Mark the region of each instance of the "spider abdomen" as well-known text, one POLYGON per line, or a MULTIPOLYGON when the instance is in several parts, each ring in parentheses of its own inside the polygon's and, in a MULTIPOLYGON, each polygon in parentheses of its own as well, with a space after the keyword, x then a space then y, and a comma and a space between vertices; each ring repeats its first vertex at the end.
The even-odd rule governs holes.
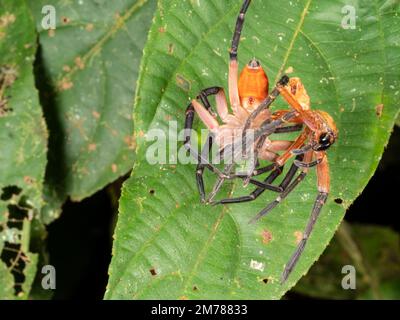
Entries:
POLYGON ((242 107, 249 111, 253 111, 261 101, 263 101, 268 95, 268 89, 269 85, 268 78, 261 66, 253 67, 246 65, 246 66, 241 73, 238 84, 239 95, 241 102, 242 107))

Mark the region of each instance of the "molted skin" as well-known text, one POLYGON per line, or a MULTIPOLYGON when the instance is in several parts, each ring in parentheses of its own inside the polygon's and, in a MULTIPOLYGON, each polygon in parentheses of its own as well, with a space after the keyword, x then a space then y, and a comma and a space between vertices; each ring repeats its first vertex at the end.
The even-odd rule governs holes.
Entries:
MULTIPOLYGON (((268 77, 258 61, 253 58, 242 70, 238 81, 236 82, 238 71, 237 60, 231 61, 230 66, 229 80, 230 88, 229 87, 232 114, 228 113, 228 108, 224 93, 221 91, 216 97, 217 113, 224 124, 219 124, 216 118, 211 115, 207 110, 195 100, 191 101, 195 110, 203 122, 214 135, 216 144, 218 145, 220 150, 242 138, 243 129, 249 116, 268 95, 269 87, 268 77)), ((286 150, 291 145, 292 141, 272 141, 268 138, 266 138, 258 156, 262 160, 274 161, 279 156, 277 152, 286 150)), ((257 116, 252 123, 250 128, 257 128, 266 120, 271 118, 271 113, 269 109, 266 109, 257 116)))

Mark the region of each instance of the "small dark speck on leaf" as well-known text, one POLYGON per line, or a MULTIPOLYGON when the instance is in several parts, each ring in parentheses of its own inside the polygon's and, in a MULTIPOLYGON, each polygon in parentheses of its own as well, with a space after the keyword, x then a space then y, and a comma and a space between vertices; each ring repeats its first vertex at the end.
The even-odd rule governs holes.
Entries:
POLYGON ((193 291, 197 291, 198 290, 197 286, 193 286, 193 291))
POLYGON ((268 278, 265 278, 262 280, 264 284, 267 284, 269 280, 268 278))
POLYGON ((66 24, 70 22, 70 19, 66 17, 62 17, 62 20, 64 24, 66 24))
POLYGON ((168 47, 168 54, 172 55, 174 51, 174 44, 170 43, 168 47))
POLYGON ((382 114, 383 114, 384 106, 383 104, 378 104, 375 108, 376 114, 378 118, 381 118, 382 114))
POLYGON ((154 269, 156 268, 152 268, 149 270, 152 276, 156 276, 157 274, 156 270, 154 269))
POLYGON ((343 200, 339 198, 337 198, 333 201, 338 204, 342 204, 343 202, 343 200))
POLYGON ((152 189, 148 192, 152 195, 156 194, 155 193, 155 190, 153 189, 152 189))

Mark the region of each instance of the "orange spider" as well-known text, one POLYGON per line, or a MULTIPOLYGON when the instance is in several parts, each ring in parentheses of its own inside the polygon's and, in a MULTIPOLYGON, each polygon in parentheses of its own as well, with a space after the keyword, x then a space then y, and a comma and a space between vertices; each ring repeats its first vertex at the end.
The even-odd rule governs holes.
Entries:
POLYGON ((196 172, 196 177, 201 199, 205 201, 205 195, 203 177, 204 169, 207 168, 218 175, 218 179, 208 200, 212 204, 226 204, 246 202, 256 200, 266 189, 281 193, 276 200, 269 204, 250 221, 255 222, 274 208, 302 181, 311 167, 317 166, 318 192, 311 215, 301 240, 282 273, 281 283, 285 282, 298 261, 329 193, 330 183, 328 160, 325 151, 336 141, 338 133, 335 123, 329 114, 323 111, 310 109, 310 99, 299 78, 289 78, 285 75, 280 80, 270 94, 268 94, 268 79, 259 62, 254 59, 244 68, 238 81, 237 51, 245 14, 251 1, 245 0, 237 20, 230 54, 229 77, 229 98, 233 114, 229 114, 224 92, 221 87, 213 87, 203 90, 197 98, 203 105, 194 99, 186 110, 185 130, 185 146, 199 161, 196 172), (239 148, 245 156, 252 154, 258 159, 271 161, 273 163, 265 167, 258 167, 258 161, 247 175, 232 175, 233 164, 226 165, 223 173, 210 163, 203 154, 210 149, 214 139, 221 151, 229 149, 233 155, 239 148), (237 177, 258 186, 250 195, 236 198, 229 198, 214 202, 213 198, 225 179, 231 179, 237 177), (211 132, 207 144, 199 155, 190 144, 190 134, 195 112, 211 132), (300 131, 304 124, 304 129, 295 141, 279 140, 270 140, 269 136, 274 133, 300 131), (291 107, 291 110, 279 110, 272 115, 268 109, 280 93, 291 107), (295 154, 296 159, 278 187, 271 184, 281 173, 283 167, 295 154), (210 95, 216 95, 217 112, 224 124, 219 124, 207 98, 210 95), (270 171, 272 172, 261 182, 252 178, 270 171), (254 135, 252 140, 243 139, 250 132, 254 135), (293 126, 283 126, 287 123, 298 124, 293 126), (300 167, 301 173, 295 176, 300 167), (251 142, 246 146, 246 140, 251 142), (279 150, 284 153, 279 155, 279 150))

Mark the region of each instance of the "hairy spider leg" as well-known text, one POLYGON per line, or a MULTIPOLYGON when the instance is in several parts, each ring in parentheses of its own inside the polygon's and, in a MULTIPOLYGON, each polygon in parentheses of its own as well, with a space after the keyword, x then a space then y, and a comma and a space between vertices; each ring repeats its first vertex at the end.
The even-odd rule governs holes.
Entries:
MULTIPOLYGON (((194 99, 188 106, 186 110, 185 124, 184 129, 184 146, 190 153, 194 158, 198 160, 198 166, 197 170, 201 170, 201 172, 204 172, 204 167, 207 167, 211 171, 219 176, 223 176, 222 172, 208 161, 202 154, 198 154, 196 149, 192 147, 191 140, 191 133, 192 133, 194 117, 195 114, 194 99)), ((207 119, 212 119, 218 124, 216 120, 213 117, 213 112, 211 108, 211 105, 208 100, 208 96, 212 95, 216 95, 220 98, 216 101, 226 101, 224 92, 222 87, 211 87, 201 91, 198 97, 204 104, 203 108, 208 114, 210 118, 207 119)), ((209 142, 207 138, 207 144, 210 145, 210 140, 209 142)), ((221 106, 220 109, 224 109, 221 106)), ((195 177, 198 177, 197 173, 195 177)), ((217 111, 218 113, 218 106, 217 111)))
MULTIPOLYGON (((247 196, 243 196, 235 198, 229 198, 220 200, 212 204, 232 204, 236 203, 249 202, 254 200, 258 198, 264 191, 268 189, 264 185, 260 184, 258 188, 254 190, 251 194, 247 196)), ((280 193, 284 192, 292 180, 299 168, 297 165, 292 164, 289 170, 282 181, 278 187, 280 193)), ((265 184, 270 184, 283 172, 283 167, 278 167, 278 169, 274 163, 268 167, 272 172, 264 181, 265 184)), ((296 159, 301 160, 303 159, 303 155, 299 155, 296 159)))
POLYGON ((297 263, 306 245, 308 239, 321 212, 323 206, 328 198, 330 185, 329 168, 328 161, 326 156, 323 151, 316 155, 323 159, 317 166, 318 192, 309 220, 303 234, 302 238, 295 251, 291 257, 286 265, 281 277, 281 283, 284 283, 287 279, 297 263))

